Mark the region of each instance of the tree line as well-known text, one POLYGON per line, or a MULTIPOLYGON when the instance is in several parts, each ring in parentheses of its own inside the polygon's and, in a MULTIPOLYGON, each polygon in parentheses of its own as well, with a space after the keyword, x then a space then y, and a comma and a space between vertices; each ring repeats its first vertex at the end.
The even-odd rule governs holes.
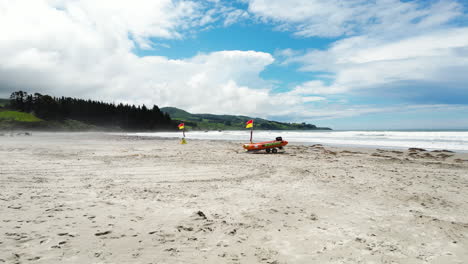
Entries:
POLYGON ((156 104, 150 109, 144 105, 138 106, 119 103, 119 104, 100 102, 101 101, 86 100, 67 97, 54 97, 37 93, 31 94, 21 91, 11 93, 10 99, 9 108, 24 112, 32 113, 42 119, 50 121, 62 121, 68 119, 77 120, 89 124, 101 127, 117 127, 127 130, 175 130, 177 125, 170 117, 167 113, 162 113, 156 104))

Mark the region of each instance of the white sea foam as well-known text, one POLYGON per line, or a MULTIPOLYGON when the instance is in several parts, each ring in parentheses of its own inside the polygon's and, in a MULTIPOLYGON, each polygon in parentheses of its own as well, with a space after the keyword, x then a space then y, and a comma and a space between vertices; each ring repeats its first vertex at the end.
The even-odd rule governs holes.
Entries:
MULTIPOLYGON (((468 131, 254 131, 254 142, 272 140, 281 135, 285 141, 286 140, 292 143, 311 144, 321 144, 343 146, 358 146, 365 147, 408 148, 413 147, 429 149, 444 149, 462 152, 468 152, 468 131)), ((250 130, 243 131, 211 131, 207 132, 199 131, 194 131, 186 132, 186 139, 193 139, 226 140, 244 141, 248 141, 250 137, 250 130)), ((160 132, 156 133, 131 133, 126 135, 177 138, 181 138, 181 132, 160 132)))

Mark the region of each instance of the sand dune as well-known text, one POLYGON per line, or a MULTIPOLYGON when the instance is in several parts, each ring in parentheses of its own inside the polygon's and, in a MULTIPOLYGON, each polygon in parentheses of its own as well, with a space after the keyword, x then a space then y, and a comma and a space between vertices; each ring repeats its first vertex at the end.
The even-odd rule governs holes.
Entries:
POLYGON ((466 154, 443 152, 330 148, 326 146, 289 146, 283 154, 246 154, 237 142, 206 141, 192 140, 186 145, 179 145, 176 140, 117 136, 99 133, 35 133, 31 136, 0 137, 0 263, 468 263, 468 158, 466 154))

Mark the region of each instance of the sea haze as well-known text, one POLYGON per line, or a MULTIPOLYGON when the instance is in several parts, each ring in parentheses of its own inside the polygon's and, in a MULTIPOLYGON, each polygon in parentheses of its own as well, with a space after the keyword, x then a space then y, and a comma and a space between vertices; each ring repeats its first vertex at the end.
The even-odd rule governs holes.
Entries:
MULTIPOLYGON (((373 147, 403 149, 414 147, 428 149, 428 150, 443 149, 461 152, 468 152, 468 131, 269 131, 254 131, 254 142, 274 140, 278 136, 292 143, 311 145, 312 144, 322 144, 340 146, 365 147, 373 147)), ((192 139, 224 140, 243 141, 248 142, 250 137, 250 130, 243 131, 192 131, 186 132, 186 139, 192 139)), ((163 137, 170 138, 178 138, 182 137, 182 132, 159 132, 157 133, 129 133, 125 135, 134 136, 163 137)))

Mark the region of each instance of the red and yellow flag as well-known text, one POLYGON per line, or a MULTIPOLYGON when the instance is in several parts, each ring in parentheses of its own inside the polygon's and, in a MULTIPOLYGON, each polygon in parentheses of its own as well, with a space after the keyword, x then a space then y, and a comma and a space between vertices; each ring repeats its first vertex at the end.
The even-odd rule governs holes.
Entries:
POLYGON ((253 126, 253 120, 250 120, 246 122, 246 128, 252 128, 253 126))
POLYGON ((182 123, 178 125, 178 128, 181 129, 179 130, 184 129, 184 123, 182 123))

